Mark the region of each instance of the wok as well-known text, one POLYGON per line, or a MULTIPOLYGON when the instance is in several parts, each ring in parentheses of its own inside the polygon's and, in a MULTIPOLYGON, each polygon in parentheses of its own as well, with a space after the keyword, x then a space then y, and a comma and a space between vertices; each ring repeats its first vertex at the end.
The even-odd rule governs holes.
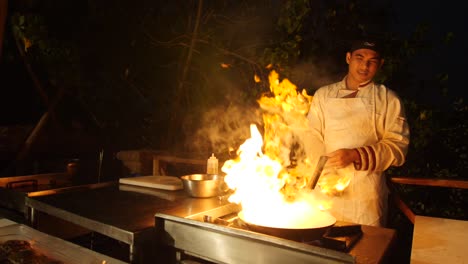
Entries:
POLYGON ((299 228, 289 227, 278 227, 262 225, 257 224, 246 221, 242 210, 238 214, 239 218, 242 222, 249 230, 273 236, 301 242, 313 241, 321 238, 329 228, 330 228, 336 223, 336 219, 331 215, 324 220, 319 223, 314 223, 312 218, 310 222, 310 227, 303 227, 299 228))

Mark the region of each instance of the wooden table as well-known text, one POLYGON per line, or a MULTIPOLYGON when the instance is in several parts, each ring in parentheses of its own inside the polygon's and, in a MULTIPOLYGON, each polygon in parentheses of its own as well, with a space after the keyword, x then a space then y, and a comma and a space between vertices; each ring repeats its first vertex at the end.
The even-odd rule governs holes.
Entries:
POLYGON ((466 244, 468 240, 468 221, 455 220, 443 218, 420 216, 416 216, 414 225, 412 249, 411 254, 411 264, 445 263, 456 264, 461 263, 468 263, 468 252, 466 244))
POLYGON ((377 264, 388 263, 388 259, 392 252, 391 253, 396 237, 396 231, 393 229, 363 225, 362 230, 364 234, 360 241, 350 250, 349 254, 356 258, 356 263, 371 264, 377 264))

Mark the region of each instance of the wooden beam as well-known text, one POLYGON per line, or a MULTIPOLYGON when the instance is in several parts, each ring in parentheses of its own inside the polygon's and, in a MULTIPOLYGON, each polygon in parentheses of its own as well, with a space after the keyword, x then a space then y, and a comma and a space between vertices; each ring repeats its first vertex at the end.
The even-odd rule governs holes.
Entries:
POLYGON ((468 181, 458 180, 441 179, 429 178, 404 177, 403 177, 391 177, 390 180, 392 183, 403 184, 413 185, 426 186, 442 187, 451 188, 455 188, 468 189, 468 181))
POLYGON ((397 193, 393 192, 391 195, 392 199, 395 204, 400 210, 409 220, 413 225, 415 221, 415 215, 411 209, 406 205, 397 193))
POLYGON ((174 156, 173 156, 154 155, 156 156, 153 156, 153 175, 162 175, 160 169, 160 163, 161 161, 169 163, 189 164, 190 165, 205 165, 207 161, 206 160, 194 159, 182 158, 174 156))

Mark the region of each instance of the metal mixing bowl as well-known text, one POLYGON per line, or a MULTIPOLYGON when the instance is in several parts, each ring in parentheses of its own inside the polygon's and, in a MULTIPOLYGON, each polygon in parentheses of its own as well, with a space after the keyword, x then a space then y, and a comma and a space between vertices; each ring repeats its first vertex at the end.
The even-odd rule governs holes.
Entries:
POLYGON ((214 174, 193 174, 189 175, 185 175, 181 177, 184 189, 190 196, 198 198, 205 198, 217 196, 222 195, 226 190, 223 176, 214 174))

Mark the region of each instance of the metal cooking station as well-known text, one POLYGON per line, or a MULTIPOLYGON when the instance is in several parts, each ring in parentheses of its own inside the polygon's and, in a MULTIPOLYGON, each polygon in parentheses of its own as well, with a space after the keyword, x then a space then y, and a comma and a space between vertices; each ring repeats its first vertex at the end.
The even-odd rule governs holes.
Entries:
POLYGON ((41 174, 7 177, 0 177, 0 208, 5 208, 19 213, 24 215, 27 213, 27 209, 25 205, 25 199, 30 193, 57 188, 72 186, 71 177, 68 173, 50 173, 48 174, 41 174))
MULTIPOLYGON (((107 256, 76 245, 71 243, 38 231, 27 226, 4 218, 0 218, 0 244, 13 240, 22 240, 29 241, 33 249, 42 254, 45 254, 49 257, 61 263, 80 264, 78 263, 101 264, 105 263, 114 264, 124 264, 125 262, 107 256)), ((8 261, 6 255, 0 255, 0 263, 45 263, 44 259, 29 259, 30 255, 23 253, 24 259, 19 258, 20 254, 16 253, 8 261)))
POLYGON ((197 199, 188 197, 183 190, 175 191, 167 191, 120 184, 115 182, 95 184, 38 192, 26 198, 26 206, 30 208, 29 220, 32 226, 36 226, 37 222, 42 220, 36 215, 40 212, 53 216, 120 241, 129 245, 129 261, 142 264, 143 258, 148 259, 153 258, 154 249, 143 248, 152 245, 155 238, 154 231, 154 215, 158 212, 174 212, 174 215, 185 217, 209 210, 225 203, 217 198, 197 199))
POLYGON ((182 190, 170 191, 125 185, 114 182, 109 182, 47 191, 26 197, 26 206, 30 208, 30 219, 32 226, 39 221, 37 214, 42 212, 120 241, 129 245, 129 261, 133 263, 153 263, 163 257, 167 259, 167 254, 175 253, 174 260, 182 260, 183 256, 191 256, 215 263, 243 260, 235 257, 236 254, 251 255, 259 254, 254 263, 275 263, 267 257, 266 252, 270 252, 278 261, 285 257, 292 256, 299 260, 316 262, 319 258, 321 263, 382 263, 391 249, 392 243, 395 238, 395 231, 391 229, 362 226, 362 236, 347 253, 243 230, 213 223, 213 218, 238 211, 237 205, 229 204, 225 199, 213 198, 191 198, 182 190), (247 249, 249 254, 240 253, 239 249, 247 249), (188 244, 192 242, 196 243, 196 248, 188 244), (215 242, 219 244, 202 244, 215 242), (218 260, 217 255, 221 256, 218 260))
POLYGON ((321 244, 316 241, 294 241, 273 236, 265 235, 251 230, 247 227, 239 224, 237 214, 239 207, 233 204, 226 204, 209 211, 183 218, 169 214, 161 213, 156 213, 156 225, 157 235, 162 244, 169 245, 178 249, 177 261, 182 260, 180 256, 184 254, 197 257, 217 263, 329 263, 385 263, 395 237, 395 231, 390 229, 357 225, 350 223, 337 222, 334 227, 359 227, 359 237, 349 247, 345 246, 355 234, 350 232, 351 229, 346 229, 349 235, 341 236, 327 244, 321 244))

